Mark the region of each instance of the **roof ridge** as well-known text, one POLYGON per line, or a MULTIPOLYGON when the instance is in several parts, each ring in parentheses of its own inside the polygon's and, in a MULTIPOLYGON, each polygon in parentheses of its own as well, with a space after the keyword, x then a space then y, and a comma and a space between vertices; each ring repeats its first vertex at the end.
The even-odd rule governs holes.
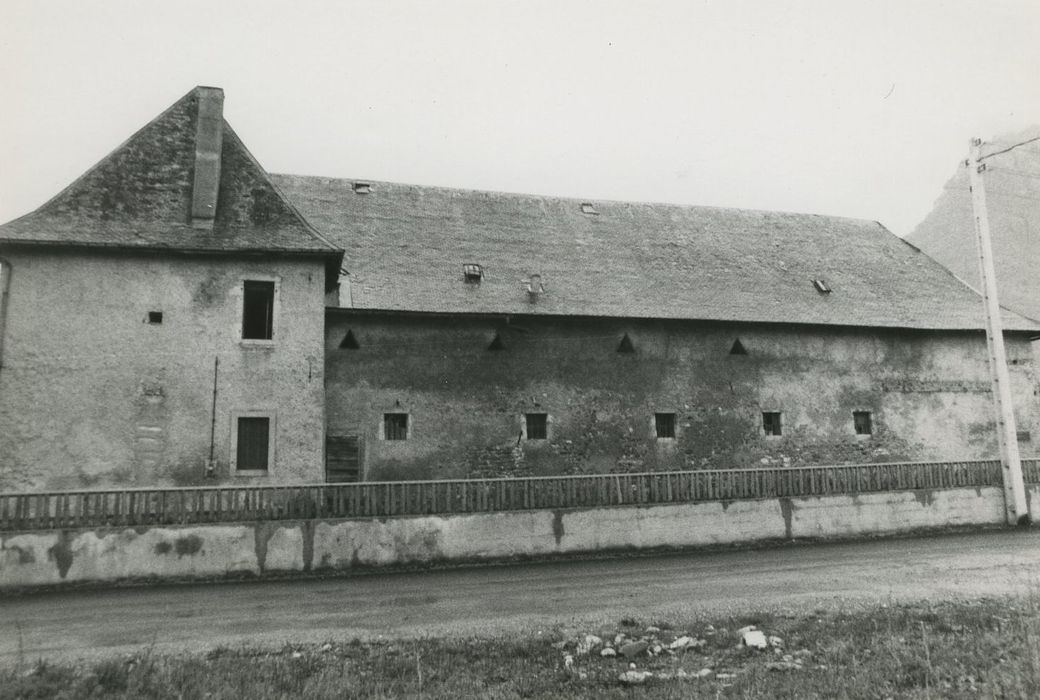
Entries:
POLYGON ((466 193, 496 195, 519 198, 524 197, 564 202, 597 204, 595 203, 672 207, 684 209, 693 209, 770 214, 785 216, 815 217, 832 220, 840 220, 860 222, 867 224, 880 223, 872 219, 805 212, 736 207, 643 200, 627 200, 603 198, 579 197, 494 190, 398 182, 386 180, 360 178, 271 172, 270 176, 276 178, 291 178, 353 183, 358 182, 374 185, 386 185, 439 191, 449 193, 466 193))

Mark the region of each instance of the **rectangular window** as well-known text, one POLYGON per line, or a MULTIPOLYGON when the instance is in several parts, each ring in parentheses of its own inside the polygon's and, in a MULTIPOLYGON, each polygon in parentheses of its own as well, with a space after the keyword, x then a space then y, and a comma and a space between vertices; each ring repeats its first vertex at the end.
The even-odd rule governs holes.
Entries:
POLYGON ((872 414, 868 411, 854 411, 853 414, 855 434, 860 435, 871 435, 873 431, 872 422, 872 414))
POLYGON ((781 412, 762 412, 763 429, 766 436, 779 436, 782 434, 781 417, 781 412))
POLYGON ((243 300, 242 339, 250 339, 269 340, 273 338, 273 314, 275 290, 275 282, 246 280, 243 284, 243 300))
POLYGON ((675 438, 675 413, 655 413, 655 418, 656 434, 657 438, 675 438))
POLYGON ((543 413, 525 413, 526 423, 526 438, 529 440, 543 440, 547 439, 547 414, 543 413))
POLYGON ((406 440, 408 437, 408 413, 385 413, 383 423, 385 440, 406 440))
POLYGON ((239 417, 237 421, 237 431, 235 468, 240 471, 245 470, 268 471, 269 467, 270 441, 270 417, 239 417))

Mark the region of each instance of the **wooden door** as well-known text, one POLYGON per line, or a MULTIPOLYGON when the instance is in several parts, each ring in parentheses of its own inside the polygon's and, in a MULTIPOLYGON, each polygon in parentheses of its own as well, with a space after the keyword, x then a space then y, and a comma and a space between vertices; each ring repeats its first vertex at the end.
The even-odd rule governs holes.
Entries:
POLYGON ((326 482, 331 483, 359 482, 361 475, 361 442, 360 437, 355 435, 345 436, 328 435, 326 445, 326 482))

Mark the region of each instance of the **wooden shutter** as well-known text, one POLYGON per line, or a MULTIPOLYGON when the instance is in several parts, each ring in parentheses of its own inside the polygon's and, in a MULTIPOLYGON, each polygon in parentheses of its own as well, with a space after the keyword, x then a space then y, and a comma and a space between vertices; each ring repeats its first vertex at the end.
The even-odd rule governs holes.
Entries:
POLYGON ((266 417, 239 417, 238 422, 236 469, 241 470, 268 470, 269 440, 270 419, 266 417))

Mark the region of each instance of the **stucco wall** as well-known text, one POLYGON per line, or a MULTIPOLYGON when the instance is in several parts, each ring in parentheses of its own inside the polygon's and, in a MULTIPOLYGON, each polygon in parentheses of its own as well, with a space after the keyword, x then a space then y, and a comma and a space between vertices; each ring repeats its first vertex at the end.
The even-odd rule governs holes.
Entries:
POLYGON ((10 265, 3 365, 0 376, 0 490, 59 489, 84 486, 213 483, 204 475, 210 447, 215 358, 219 358, 215 434, 216 478, 245 484, 249 479, 228 476, 233 411, 270 409, 275 415, 275 462, 264 482, 320 481, 323 473, 324 398, 322 357, 324 278, 322 262, 283 259, 72 253, 10 248, 1 252, 10 265), (279 284, 273 345, 248 345, 240 339, 242 279, 273 279, 279 284), (148 324, 149 311, 162 311, 162 324, 148 324))
MULTIPOLYGON (((424 318, 329 311, 326 336, 328 433, 361 436, 366 479, 403 479, 596 472, 755 465, 990 458, 997 454, 984 334, 812 328, 740 324, 531 318, 493 319, 424 318), (524 412, 548 412, 550 439, 539 444, 520 437, 524 412), (411 423, 408 440, 384 441, 381 420, 385 412, 408 412, 411 423), (655 439, 654 412, 676 412, 678 433, 675 440, 655 439), (761 411, 783 412, 783 437, 766 437, 762 432, 761 411), (872 411, 875 433, 868 437, 854 434, 853 410, 872 411), (636 348, 633 354, 617 353, 618 343, 626 332, 636 348), (349 329, 360 346, 352 350, 338 347, 349 329), (728 354, 738 337, 748 355, 728 354), (497 332, 505 348, 487 350, 497 332)), ((1019 428, 1032 438, 1021 445, 1024 454, 1034 454, 1040 426, 1034 358, 1024 337, 1007 338, 1019 428)))
MULTIPOLYGON (((962 525, 994 525, 1003 523, 1003 496, 999 487, 837 496, 583 510, 535 511, 385 519, 259 523, 151 528, 13 533, 0 535, 0 588, 82 581, 112 581, 129 578, 218 577, 226 575, 335 570, 418 563, 480 561, 584 552, 688 547, 778 539, 842 537, 962 525)), ((1040 487, 1032 486, 1030 492, 1034 521, 1039 515, 1040 487)))

